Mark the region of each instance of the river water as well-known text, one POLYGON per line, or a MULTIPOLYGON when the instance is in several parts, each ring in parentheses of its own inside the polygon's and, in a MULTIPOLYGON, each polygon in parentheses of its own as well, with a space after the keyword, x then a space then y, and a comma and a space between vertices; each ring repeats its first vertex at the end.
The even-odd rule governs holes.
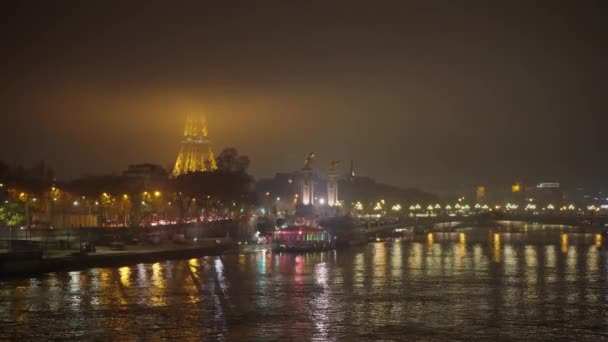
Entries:
POLYGON ((372 243, 359 248, 299 255, 277 254, 261 249, 215 257, 170 261, 116 268, 98 268, 81 271, 52 273, 33 278, 0 281, 0 339, 27 340, 63 339, 84 340, 175 340, 284 341, 307 340, 329 341, 384 340, 562 340, 593 341, 608 338, 608 255, 598 235, 567 232, 563 227, 526 226, 521 229, 506 231, 475 229, 458 232, 405 237, 397 241, 372 243))

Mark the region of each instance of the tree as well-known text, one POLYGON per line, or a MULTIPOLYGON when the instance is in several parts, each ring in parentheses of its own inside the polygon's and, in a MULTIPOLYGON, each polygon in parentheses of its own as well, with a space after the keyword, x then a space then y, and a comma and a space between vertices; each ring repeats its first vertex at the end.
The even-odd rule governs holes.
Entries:
POLYGON ((220 153, 216 159, 218 170, 224 172, 246 172, 246 171, 250 164, 250 159, 246 156, 239 156, 238 152, 235 148, 231 147, 225 149, 220 153))
POLYGON ((0 179, 5 186, 12 187, 17 187, 22 191, 30 193, 40 194, 50 187, 53 183, 54 173, 51 168, 47 167, 43 161, 31 168, 25 168, 21 166, 10 166, 0 161, 0 179))
POLYGON ((0 223, 1 223, 9 227, 17 226, 25 222, 25 216, 23 210, 23 206, 18 203, 10 202, 4 204, 0 206, 0 223))
POLYGON ((175 178, 170 181, 175 203, 182 219, 192 214, 197 215, 203 210, 205 217, 214 212, 225 214, 229 213, 233 217, 247 217, 250 213, 251 207, 256 203, 256 195, 252 192, 253 186, 253 178, 246 171, 250 163, 248 156, 239 156, 237 150, 233 148, 227 148, 220 153, 216 160, 219 170, 203 172, 192 172, 175 178))
POLYGON ((215 171, 211 172, 194 172, 174 178, 174 183, 175 191, 189 197, 194 198, 203 199, 209 196, 217 200, 226 201, 235 201, 240 202, 244 199, 250 200, 249 194, 251 191, 253 180, 251 176, 243 172, 230 172, 215 171))

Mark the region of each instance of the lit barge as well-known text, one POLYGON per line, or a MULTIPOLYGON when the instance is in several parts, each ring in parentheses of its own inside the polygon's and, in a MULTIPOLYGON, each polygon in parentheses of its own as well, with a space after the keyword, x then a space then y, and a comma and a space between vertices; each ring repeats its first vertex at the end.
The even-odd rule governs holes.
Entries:
POLYGON ((290 227, 273 232, 273 248, 275 251, 298 252, 302 252, 332 249, 334 246, 331 235, 327 230, 319 228, 301 227, 290 227))

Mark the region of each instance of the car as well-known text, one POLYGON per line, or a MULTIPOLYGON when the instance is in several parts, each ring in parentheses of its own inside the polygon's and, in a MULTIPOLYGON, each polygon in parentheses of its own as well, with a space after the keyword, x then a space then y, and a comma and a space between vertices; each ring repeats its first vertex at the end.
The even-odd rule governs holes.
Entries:
POLYGON ((94 253, 96 252, 96 248, 95 245, 89 242, 82 242, 80 245, 80 253, 94 253))

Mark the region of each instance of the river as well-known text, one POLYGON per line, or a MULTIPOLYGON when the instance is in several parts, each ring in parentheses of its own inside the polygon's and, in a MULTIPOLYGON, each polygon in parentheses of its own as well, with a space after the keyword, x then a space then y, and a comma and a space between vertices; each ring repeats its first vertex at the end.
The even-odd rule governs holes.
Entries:
POLYGON ((84 340, 223 340, 234 341, 311 340, 326 341, 387 340, 559 340, 593 341, 608 337, 608 273, 607 252, 598 235, 567 232, 561 227, 527 225, 518 230, 494 231, 484 228, 456 232, 404 237, 398 241, 370 243, 366 246, 342 250, 304 254, 275 254, 262 248, 216 257, 168 261, 115 268, 97 268, 80 271, 51 273, 32 278, 0 280, 0 339, 27 340, 63 339, 84 340))

